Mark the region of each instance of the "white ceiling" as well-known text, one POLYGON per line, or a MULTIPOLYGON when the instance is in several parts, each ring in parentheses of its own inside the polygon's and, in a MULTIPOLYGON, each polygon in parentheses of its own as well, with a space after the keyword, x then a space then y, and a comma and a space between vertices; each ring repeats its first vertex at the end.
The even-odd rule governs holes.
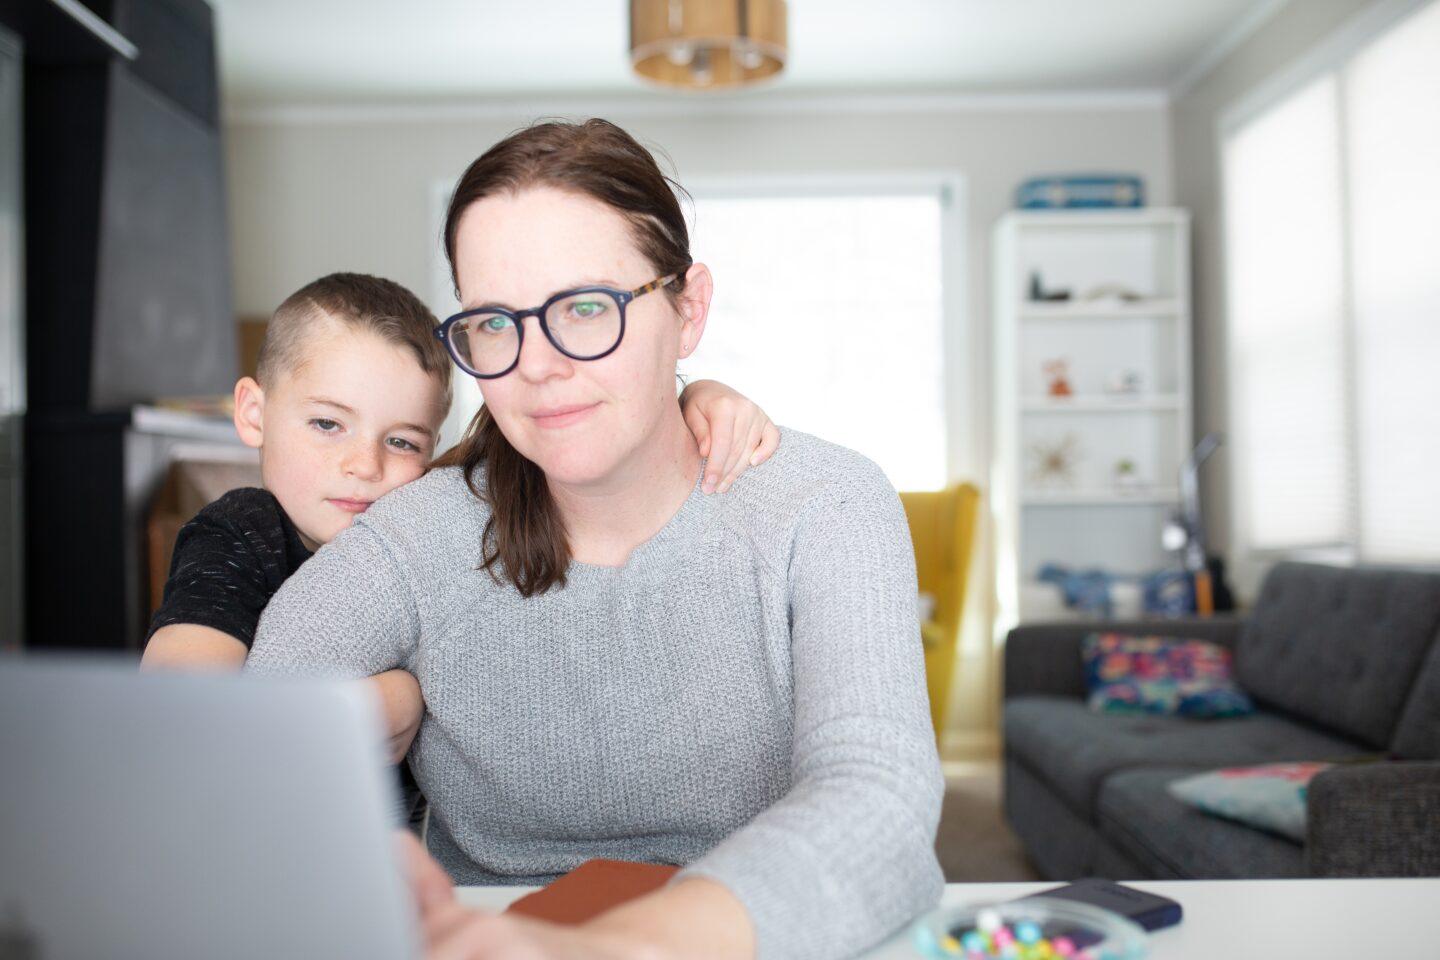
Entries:
MULTIPOLYGON (((217 10, 222 76, 230 105, 403 102, 585 93, 609 96, 641 93, 645 89, 627 69, 627 0, 211 0, 217 10)), ((1282 0, 911 0, 790 0, 790 59, 784 76, 774 87, 795 92, 923 90, 967 93, 1170 89, 1277 10, 1282 0)))

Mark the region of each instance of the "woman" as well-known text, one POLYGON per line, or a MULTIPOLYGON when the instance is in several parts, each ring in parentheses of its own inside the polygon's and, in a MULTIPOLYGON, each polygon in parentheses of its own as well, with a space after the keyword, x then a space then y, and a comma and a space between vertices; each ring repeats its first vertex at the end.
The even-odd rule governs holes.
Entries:
MULTIPOLYGON (((932 848, 942 788, 928 717, 916 618, 914 562, 901 504, 879 469, 855 453, 789 430, 771 460, 743 474, 723 500, 701 495, 704 462, 674 400, 675 363, 695 351, 706 325, 713 283, 707 267, 691 262, 684 219, 674 193, 649 154, 617 126, 597 120, 536 125, 493 146, 461 176, 447 214, 445 245, 464 310, 442 328, 453 357, 478 382, 486 404, 448 463, 378 504, 291 578, 266 610, 248 668, 368 676, 402 665, 418 677, 428 708, 410 763, 432 807, 428 848, 458 883, 542 883, 594 856, 685 865, 670 885, 577 929, 447 912, 431 932, 478 946, 475 956, 838 957, 864 949, 934 902, 942 885, 932 848)), ((824 317, 803 317, 818 338, 825 335, 824 317)))

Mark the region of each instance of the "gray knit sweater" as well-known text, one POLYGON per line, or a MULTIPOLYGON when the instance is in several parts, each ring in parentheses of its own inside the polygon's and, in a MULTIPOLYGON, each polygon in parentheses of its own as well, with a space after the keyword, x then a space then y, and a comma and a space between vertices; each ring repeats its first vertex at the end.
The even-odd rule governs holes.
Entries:
POLYGON ((686 865, 681 875, 712 877, 738 896, 756 925, 760 957, 839 958, 864 950, 937 901, 943 885, 933 848, 943 786, 927 708, 912 548, 901 503, 880 469, 857 453, 787 429, 773 459, 743 475, 725 495, 705 495, 696 487, 669 523, 617 568, 571 562, 565 586, 528 599, 476 568, 488 508, 469 492, 457 467, 437 470, 382 499, 286 582, 264 613, 247 667, 254 672, 365 676, 403 665, 418 677, 428 709, 409 761, 431 805, 430 849, 461 884, 541 884, 593 857, 686 865))

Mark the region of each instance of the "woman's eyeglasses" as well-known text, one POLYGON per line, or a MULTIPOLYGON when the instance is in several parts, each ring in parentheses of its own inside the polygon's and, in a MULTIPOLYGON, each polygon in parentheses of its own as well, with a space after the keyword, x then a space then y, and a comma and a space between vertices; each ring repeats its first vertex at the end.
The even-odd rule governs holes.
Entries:
POLYGON ((565 356, 582 361, 600 359, 618 348, 625 331, 625 309, 632 300, 674 282, 680 274, 670 274, 627 292, 597 285, 557 293, 537 308, 515 311, 494 307, 483 307, 454 314, 435 330, 459 367, 471 376, 490 380, 506 375, 518 364, 524 333, 524 318, 534 315, 549 342, 565 356))

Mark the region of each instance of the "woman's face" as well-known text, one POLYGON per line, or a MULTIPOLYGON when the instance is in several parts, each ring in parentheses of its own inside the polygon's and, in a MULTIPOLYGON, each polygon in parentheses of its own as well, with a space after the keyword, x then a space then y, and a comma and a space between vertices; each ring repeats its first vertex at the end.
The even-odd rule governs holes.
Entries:
MULTIPOLYGON (((690 355, 699 341, 709 300, 709 272, 693 266, 681 314, 661 289, 632 301, 626 309, 625 333, 618 349, 598 360, 576 361, 560 353, 545 337, 535 317, 525 317, 523 344, 517 366, 500 378, 478 381, 487 408, 510 443, 556 482, 579 486, 604 482, 660 429, 667 415, 678 421, 675 373, 677 359, 690 355)), ((635 248, 628 223, 610 207, 587 196, 550 187, 497 194, 473 203, 462 215, 455 238, 456 277, 464 310, 489 304, 515 310, 536 308, 558 292, 594 284, 629 291, 655 279, 656 268, 635 248)))

